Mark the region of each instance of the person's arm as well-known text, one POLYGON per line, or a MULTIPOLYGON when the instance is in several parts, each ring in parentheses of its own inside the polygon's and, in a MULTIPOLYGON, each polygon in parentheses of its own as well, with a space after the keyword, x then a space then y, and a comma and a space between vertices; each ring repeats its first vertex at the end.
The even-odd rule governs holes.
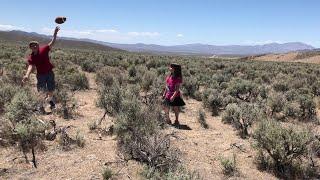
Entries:
POLYGON ((24 83, 28 80, 33 68, 34 68, 34 65, 29 65, 25 76, 23 77, 22 82, 24 83))
POLYGON ((54 31, 53 38, 49 43, 48 45, 50 48, 51 49, 54 45, 56 40, 57 34, 60 29, 59 25, 58 27, 57 25, 54 31))
POLYGON ((164 100, 167 90, 167 88, 165 86, 162 97, 164 100))
POLYGON ((175 98, 179 92, 180 86, 180 84, 177 84, 175 87, 175 91, 173 95, 171 96, 170 101, 174 101, 175 98))

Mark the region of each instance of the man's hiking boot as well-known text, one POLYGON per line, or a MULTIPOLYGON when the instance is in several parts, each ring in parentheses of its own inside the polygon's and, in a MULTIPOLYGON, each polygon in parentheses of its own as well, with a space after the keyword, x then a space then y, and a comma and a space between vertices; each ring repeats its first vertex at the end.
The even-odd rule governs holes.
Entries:
POLYGON ((42 106, 38 106, 36 110, 37 111, 42 115, 45 115, 46 113, 45 108, 42 106))

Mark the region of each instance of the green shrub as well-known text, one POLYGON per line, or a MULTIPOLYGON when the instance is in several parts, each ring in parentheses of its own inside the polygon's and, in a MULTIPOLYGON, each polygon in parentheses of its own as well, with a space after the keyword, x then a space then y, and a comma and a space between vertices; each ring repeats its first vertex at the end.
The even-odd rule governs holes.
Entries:
POLYGON ((9 102, 5 108, 5 112, 6 110, 5 116, 14 124, 15 124, 23 120, 29 119, 29 117, 31 117, 33 113, 36 108, 37 101, 34 95, 30 92, 22 89, 22 90, 16 93, 12 99, 10 103, 9 102))
POLYGON ((129 77, 133 77, 131 78, 136 77, 137 73, 137 71, 135 67, 136 66, 130 66, 128 70, 129 77))
POLYGON ((113 81, 113 80, 117 80, 121 86, 124 81, 124 79, 122 73, 118 68, 110 67, 104 67, 97 71, 96 76, 96 80, 97 84, 101 85, 108 86, 112 85, 113 81))
POLYGON ((16 85, 21 85, 22 79, 25 74, 24 75, 25 68, 26 70, 26 65, 24 63, 20 62, 21 63, 14 62, 9 64, 5 67, 5 73, 6 81, 16 85))
POLYGON ((236 156, 237 155, 233 154, 233 158, 231 159, 227 158, 223 158, 223 156, 220 160, 220 163, 222 167, 223 171, 224 174, 228 176, 233 176, 235 175, 237 171, 236 156))
POLYGON ((143 170, 141 174, 144 178, 148 179, 152 179, 157 180, 155 179, 174 180, 199 180, 203 179, 198 172, 192 171, 190 171, 185 168, 181 166, 179 166, 174 170, 169 170, 168 172, 162 173, 164 172, 160 172, 156 169, 151 168, 153 167, 148 166, 144 166, 143 170))
POLYGON ((77 145, 82 148, 84 147, 85 143, 84 135, 79 131, 77 131, 76 138, 75 137, 76 143, 77 145))
POLYGON ((145 72, 142 78, 142 82, 141 80, 140 85, 142 89, 142 90, 147 91, 149 91, 151 89, 151 85, 152 85, 154 80, 156 79, 157 75, 155 72, 151 71, 146 71, 148 72, 145 72))
POLYGON ((185 78, 183 84, 182 82, 182 87, 181 87, 184 93, 184 95, 194 98, 195 98, 195 92, 199 90, 199 84, 196 78, 190 77, 189 78, 185 78))
POLYGON ((63 87, 58 87, 55 92, 55 96, 56 102, 61 104, 61 106, 57 107, 56 110, 57 114, 61 116, 65 119, 69 119, 73 118, 76 113, 75 112, 77 106, 77 102, 76 101, 72 96, 72 94, 68 93, 67 89, 63 87))
POLYGON ((232 81, 227 89, 230 95, 243 101, 250 102, 250 101, 255 99, 258 95, 258 91, 255 91, 258 89, 257 85, 252 82, 245 80, 240 79, 236 79, 232 81))
POLYGON ((262 114, 260 109, 254 104, 244 103, 242 103, 238 105, 236 104, 229 104, 226 108, 225 112, 224 112, 222 117, 222 121, 232 124, 235 128, 239 130, 240 132, 241 137, 246 138, 249 134, 248 130, 252 125, 253 123, 259 120, 259 118, 262 118, 263 114, 262 114))
POLYGON ((278 80, 280 81, 275 81, 277 82, 273 83, 273 89, 278 92, 284 92, 289 90, 289 86, 288 83, 290 83, 284 80, 278 80))
POLYGON ((213 89, 208 89, 204 91, 202 100, 205 107, 209 108, 211 110, 212 114, 212 115, 217 116, 219 113, 220 109, 223 105, 223 99, 222 95, 217 91, 219 90, 213 89))
POLYGON ((287 117, 297 118, 301 117, 301 111, 299 103, 295 102, 291 102, 293 103, 287 103, 284 108, 284 112, 287 117))
POLYGON ((238 106, 237 104, 233 103, 228 105, 227 105, 226 109, 223 114, 222 117, 222 121, 228 123, 233 124, 231 123, 236 122, 240 119, 241 115, 241 110, 238 106))
POLYGON ((256 147, 260 152, 259 156, 263 161, 263 166, 266 166, 267 162, 269 167, 273 168, 278 174, 287 178, 292 178, 298 174, 296 167, 301 165, 306 162, 303 158, 308 157, 309 147, 313 140, 312 135, 307 131, 297 131, 292 128, 283 128, 279 123, 272 120, 265 120, 260 123, 258 128, 256 129, 254 137, 256 142, 256 147), (271 161, 267 159, 271 158, 272 165, 268 163, 271 161))
POLYGON ((0 114, 4 109, 5 104, 9 103, 14 96, 15 94, 18 90, 18 88, 9 84, 5 83, 0 83, 1 88, 0 91, 0 114))
POLYGON ((114 81, 113 85, 109 86, 102 86, 98 93, 99 94, 98 105, 100 107, 104 109, 106 113, 113 116, 119 113, 121 109, 123 99, 122 94, 121 88, 117 81, 112 80, 114 81))
POLYGON ((118 144, 118 148, 121 153, 123 153, 126 158, 132 158, 141 162, 145 163, 153 169, 162 173, 168 172, 170 169, 174 169, 178 163, 178 159, 179 151, 175 149, 170 149, 170 135, 164 135, 158 131, 159 127, 159 122, 163 120, 161 116, 160 109, 155 107, 148 107, 153 105, 144 106, 141 102, 138 101, 137 97, 131 94, 128 94, 122 104, 122 109, 116 119, 114 129, 117 136, 118 144))
POLYGON ((71 90, 75 91, 76 90, 84 90, 89 89, 89 83, 87 78, 85 74, 83 73, 76 73, 72 74, 68 76, 66 76, 66 81, 69 85, 71 89, 71 90))
POLYGON ((316 109, 315 102, 314 102, 312 97, 310 96, 305 95, 301 95, 297 98, 300 106, 301 114, 300 118, 304 120, 315 120, 316 118, 316 109))
POLYGON ((111 179, 114 175, 112 170, 110 168, 106 168, 103 172, 102 176, 103 178, 103 180, 107 180, 111 179))
POLYGON ((283 111, 283 109, 286 103, 286 99, 285 99, 284 95, 283 95, 279 93, 271 93, 268 98, 267 100, 267 104, 270 109, 272 117, 275 114, 273 113, 278 113, 282 111, 283 111))
POLYGON ((206 121, 205 112, 203 110, 199 109, 198 114, 199 114, 198 119, 199 124, 200 122, 201 127, 205 128, 205 129, 209 128, 209 127, 206 121))
POLYGON ((90 72, 96 72, 97 68, 99 65, 98 65, 91 60, 87 60, 83 61, 80 65, 83 71, 90 72))

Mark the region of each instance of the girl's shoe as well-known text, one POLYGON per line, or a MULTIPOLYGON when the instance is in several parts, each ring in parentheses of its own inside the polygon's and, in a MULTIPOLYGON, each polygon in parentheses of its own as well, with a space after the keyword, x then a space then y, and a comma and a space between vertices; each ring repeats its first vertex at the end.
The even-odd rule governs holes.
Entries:
POLYGON ((179 121, 176 120, 173 125, 178 128, 179 128, 180 124, 179 121))

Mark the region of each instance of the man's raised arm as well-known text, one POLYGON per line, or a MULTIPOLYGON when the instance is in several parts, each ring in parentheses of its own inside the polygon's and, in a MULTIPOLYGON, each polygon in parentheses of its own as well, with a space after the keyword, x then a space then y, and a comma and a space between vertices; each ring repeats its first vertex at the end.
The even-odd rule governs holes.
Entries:
POLYGON ((57 34, 60 29, 59 25, 58 27, 57 25, 54 31, 53 38, 49 43, 48 45, 50 48, 51 49, 54 45, 56 40, 57 34))

